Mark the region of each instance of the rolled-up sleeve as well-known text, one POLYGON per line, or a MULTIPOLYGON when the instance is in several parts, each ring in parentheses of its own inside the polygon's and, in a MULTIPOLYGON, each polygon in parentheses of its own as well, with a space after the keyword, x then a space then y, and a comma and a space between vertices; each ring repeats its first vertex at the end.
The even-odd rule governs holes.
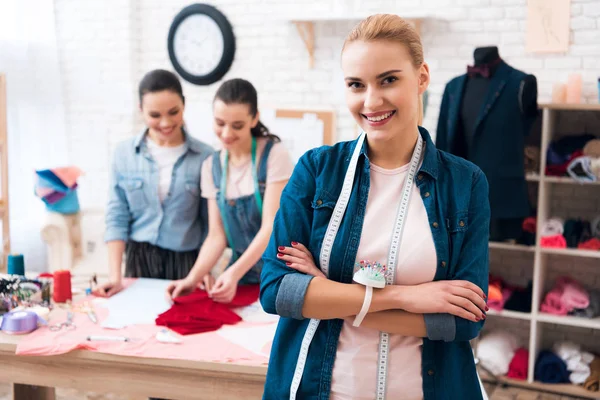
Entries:
POLYGON ((302 312, 306 291, 313 277, 296 271, 286 266, 284 262, 277 258, 278 246, 290 246, 292 241, 301 243, 308 247, 310 238, 313 215, 311 203, 315 192, 315 178, 311 161, 313 152, 310 151, 300 158, 288 183, 282 193, 279 209, 275 218, 271 237, 267 248, 263 256, 263 267, 261 275, 260 302, 266 312, 290 318, 303 319, 302 312))
POLYGON ((111 173, 108 200, 105 217, 106 227, 104 238, 105 242, 117 240, 121 240, 126 241, 129 236, 131 215, 125 193, 119 185, 118 158, 117 152, 115 152, 111 167, 111 173))
MULTIPOLYGON (((487 296, 488 291, 489 267, 489 256, 488 245, 490 216, 489 195, 489 185, 484 174, 479 169, 474 177, 471 192, 471 197, 468 214, 469 224, 460 253, 455 272, 451 279, 469 281, 481 288, 487 296)), ((428 339, 432 340, 455 341, 468 341, 477 337, 484 324, 485 320, 475 322, 449 314, 424 314, 428 339)))

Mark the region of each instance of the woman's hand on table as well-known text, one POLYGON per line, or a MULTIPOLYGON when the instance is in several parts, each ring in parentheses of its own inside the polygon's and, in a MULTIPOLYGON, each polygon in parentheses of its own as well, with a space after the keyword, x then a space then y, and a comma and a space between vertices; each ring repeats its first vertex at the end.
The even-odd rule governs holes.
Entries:
POLYGON ((179 297, 191 294, 197 287, 197 283, 190 279, 187 278, 183 279, 174 281, 169 284, 166 290, 166 295, 168 299, 172 300, 179 297))
POLYGON ((104 298, 110 297, 118 293, 123 290, 124 286, 123 287, 122 281, 118 280, 119 281, 112 281, 99 286, 93 292, 94 295, 100 297, 106 297, 104 298))
POLYGON ((208 290, 209 295, 215 302, 224 303, 230 303, 236 295, 238 283, 241 278, 237 277, 233 268, 228 268, 217 278, 214 284, 210 290, 208 290))
POLYGON ((312 255, 308 249, 303 244, 295 242, 292 242, 292 247, 278 246, 278 259, 284 261, 288 267, 300 272, 317 277, 321 277, 326 278, 322 271, 316 266, 312 255))

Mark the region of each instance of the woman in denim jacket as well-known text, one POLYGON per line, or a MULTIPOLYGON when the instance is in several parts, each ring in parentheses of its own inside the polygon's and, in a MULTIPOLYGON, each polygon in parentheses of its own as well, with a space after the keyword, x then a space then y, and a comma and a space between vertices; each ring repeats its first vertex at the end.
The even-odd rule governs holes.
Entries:
POLYGON ((217 92, 213 104, 214 128, 224 150, 216 152, 204 162, 202 170, 202 196, 208 199, 209 221, 209 232, 192 270, 185 279, 173 282, 166 290, 171 299, 189 293, 202 281, 211 298, 218 302, 229 303, 235 295, 238 284, 258 284, 263 263, 261 258, 271 235, 274 217, 278 209, 281 193, 293 171, 293 165, 288 152, 277 136, 270 133, 266 126, 260 122, 257 104, 257 92, 251 83, 242 79, 233 79, 223 83, 217 92), (233 253, 230 263, 224 272, 214 281, 210 272, 226 247, 230 247, 233 253))
POLYGON ((164 70, 154 70, 146 74, 139 84, 139 95, 140 109, 146 126, 139 136, 124 141, 117 146, 113 155, 108 205, 106 211, 106 225, 105 240, 108 245, 110 280, 96 290, 96 295, 111 296, 122 289, 121 265, 125 253, 125 275, 129 277, 142 277, 164 279, 179 279, 185 277, 191 269, 206 235, 208 221, 206 201, 200 197, 200 172, 203 161, 212 154, 212 148, 188 135, 183 123, 184 99, 181 85, 175 74, 164 70))
POLYGON ((364 20, 348 35, 342 53, 342 67, 345 78, 347 106, 365 133, 356 140, 309 151, 300 159, 282 196, 280 209, 275 220, 272 237, 265 253, 261 285, 261 301, 265 311, 281 315, 271 353, 263 399, 480 399, 484 396, 479 382, 469 341, 478 335, 485 319, 488 272, 489 201, 487 179, 474 164, 436 149, 426 129, 418 126, 422 117, 421 96, 429 84, 429 68, 424 61, 421 40, 412 25, 395 15, 375 15, 364 20))

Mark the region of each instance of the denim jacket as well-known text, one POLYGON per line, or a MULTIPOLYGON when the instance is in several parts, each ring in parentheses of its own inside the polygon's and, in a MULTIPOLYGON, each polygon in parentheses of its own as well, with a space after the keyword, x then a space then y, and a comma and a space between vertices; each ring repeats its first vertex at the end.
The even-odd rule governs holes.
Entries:
POLYGON ((207 201, 200 196, 200 179, 202 162, 214 152, 211 147, 191 137, 184 131, 186 152, 176 162, 173 168, 171 184, 169 193, 161 205, 158 193, 159 177, 158 167, 149 153, 145 139, 146 129, 141 134, 134 138, 126 140, 118 145, 114 153, 108 204, 106 211, 106 222, 105 241, 117 240, 147 242, 162 248, 175 251, 186 251, 199 249, 208 231, 208 222, 207 201))
MULTIPOLYGON (((343 181, 356 140, 310 150, 300 159, 289 182, 283 192, 271 239, 263 258, 260 298, 264 310, 281 316, 272 349, 263 399, 289 399, 290 386, 303 337, 309 322, 302 314, 305 293, 312 277, 293 270, 277 259, 278 247, 297 241, 308 246, 318 266, 321 246, 327 226, 342 187, 343 181)), ((437 265, 434 280, 469 280, 487 292, 488 280, 488 245, 490 212, 487 181, 480 169, 470 162, 436 149, 427 131, 419 128, 425 143, 423 160, 415 181, 420 190, 432 231, 437 257, 437 265)), ((458 399, 478 400, 482 397, 469 341, 477 336, 484 321, 475 323, 449 314, 425 314, 427 337, 423 339, 422 358, 423 391, 425 400, 458 399)), ((360 239, 370 185, 370 164, 365 140, 358 162, 354 184, 347 209, 333 247, 329 267, 329 279, 350 284, 360 239)), ((298 399, 328 399, 338 341, 343 322, 340 318, 321 322, 313 338, 297 395, 298 399)))

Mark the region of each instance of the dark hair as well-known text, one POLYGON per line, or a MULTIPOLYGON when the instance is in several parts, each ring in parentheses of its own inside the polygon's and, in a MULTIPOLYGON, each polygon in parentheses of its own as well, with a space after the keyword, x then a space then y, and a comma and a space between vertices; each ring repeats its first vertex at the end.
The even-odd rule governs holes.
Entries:
MULTIPOLYGON (((214 101, 219 100, 228 105, 231 104, 244 104, 249 106, 251 116, 254 118, 258 112, 258 107, 257 92, 254 86, 247 80, 238 78, 228 80, 222 83, 215 95, 214 101)), ((270 132, 268 128, 259 120, 257 124, 254 128, 251 128, 251 134, 255 137, 266 137, 279 142, 280 138, 270 132)))
POLYGON ((176 75, 168 70, 156 69, 145 74, 139 84, 138 92, 140 105, 142 104, 142 99, 145 94, 167 90, 179 95, 185 104, 185 99, 180 81, 176 75))

